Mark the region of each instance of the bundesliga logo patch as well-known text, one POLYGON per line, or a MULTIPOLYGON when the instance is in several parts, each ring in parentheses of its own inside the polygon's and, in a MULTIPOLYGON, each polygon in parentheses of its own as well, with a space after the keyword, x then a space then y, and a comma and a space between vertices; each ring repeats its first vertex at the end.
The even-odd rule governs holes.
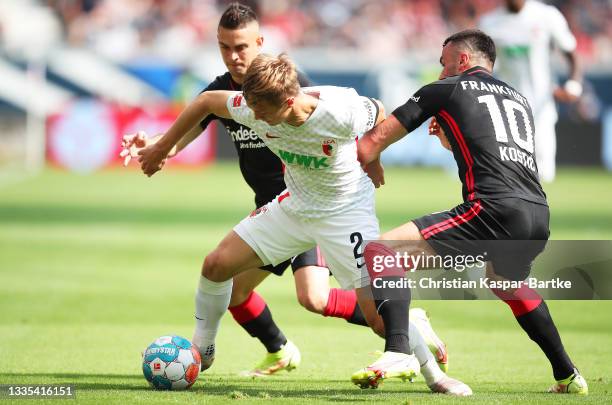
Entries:
POLYGON ((336 141, 333 139, 323 140, 322 147, 323 153, 328 156, 332 156, 335 152, 336 146, 336 141))

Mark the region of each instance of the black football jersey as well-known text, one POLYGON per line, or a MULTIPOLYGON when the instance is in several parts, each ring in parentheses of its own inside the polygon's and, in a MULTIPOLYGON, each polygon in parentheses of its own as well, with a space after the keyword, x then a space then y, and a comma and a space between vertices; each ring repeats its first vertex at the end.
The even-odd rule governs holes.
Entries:
POLYGON ((458 75, 434 82, 421 88, 403 105, 399 107, 392 113, 409 132, 415 129, 429 118, 435 116, 449 140, 463 186, 463 201, 470 201, 480 198, 496 199, 514 197, 541 204, 546 204, 546 197, 539 182, 535 157, 534 143, 535 129, 531 108, 526 99, 509 85, 493 77, 484 68, 476 66, 458 75))
MULTIPOLYGON (((209 115, 200 124, 204 130, 212 120, 217 119, 224 125, 235 146, 239 159, 239 166, 244 179, 254 192, 256 205, 260 207, 270 201, 286 188, 284 180, 284 169, 281 160, 272 152, 266 146, 253 130, 230 119, 221 118, 214 115, 209 115)), ((241 85, 233 81, 229 72, 219 76, 202 91, 218 90, 241 91, 241 85)), ((299 82, 302 87, 309 86, 308 80, 300 73, 299 82)))

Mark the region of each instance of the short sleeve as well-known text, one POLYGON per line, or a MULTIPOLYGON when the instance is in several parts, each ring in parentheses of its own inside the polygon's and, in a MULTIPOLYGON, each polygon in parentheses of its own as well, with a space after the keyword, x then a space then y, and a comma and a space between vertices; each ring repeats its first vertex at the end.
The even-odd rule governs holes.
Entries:
POLYGON ((379 111, 379 107, 374 100, 368 97, 358 96, 354 99, 351 116, 352 118, 352 134, 359 137, 372 128, 373 128, 376 122, 379 111))
POLYGON ((565 52, 573 52, 576 48, 576 39, 570 30, 567 21, 561 12, 556 8, 552 6, 549 6, 549 16, 548 20, 551 31, 551 37, 555 45, 561 50, 565 52))
POLYGON ((240 124, 244 125, 248 127, 253 128, 257 126, 253 111, 248 107, 245 100, 242 92, 240 92, 228 97, 226 104, 228 110, 233 120, 240 124))
POLYGON ((405 104, 395 109, 392 113, 406 129, 410 132, 417 128, 429 118, 433 116, 444 107, 450 97, 455 86, 444 81, 438 81, 427 85, 418 90, 405 104))

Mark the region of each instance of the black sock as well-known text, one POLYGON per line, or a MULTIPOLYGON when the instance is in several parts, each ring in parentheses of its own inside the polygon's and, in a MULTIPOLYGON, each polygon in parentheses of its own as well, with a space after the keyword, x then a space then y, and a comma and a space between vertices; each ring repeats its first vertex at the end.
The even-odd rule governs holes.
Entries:
POLYGON ((574 366, 566 352, 561 341, 558 331, 551 317, 546 303, 542 300, 539 306, 527 313, 516 317, 518 322, 532 340, 537 343, 550 361, 553 371, 554 379, 561 380, 571 376, 574 372, 574 366))
MULTIPOLYGON (((385 351, 389 351, 410 354, 408 334, 409 324, 408 312, 411 295, 410 289, 406 288, 401 290, 389 291, 378 290, 374 291, 375 301, 377 311, 383 319, 385 332, 385 351), (383 296, 388 298, 382 299, 383 296)), ((399 277, 385 277, 385 280, 401 279, 399 277)))
POLYGON ((355 307, 354 311, 350 318, 346 321, 352 324, 364 326, 369 326, 358 304, 356 304, 355 307))
POLYGON ((240 324, 251 336, 259 339, 269 353, 273 353, 279 351, 283 345, 287 343, 287 339, 275 323, 273 319, 270 311, 267 304, 259 316, 249 321, 240 324))
POLYGON ((389 334, 385 339, 385 351, 402 353, 406 354, 410 354, 409 345, 409 339, 407 333, 397 333, 389 334))
POLYGON ((376 301, 378 312, 383 319, 385 332, 385 351, 389 351, 409 354, 408 335, 408 302, 396 300, 386 300, 384 301, 376 301))

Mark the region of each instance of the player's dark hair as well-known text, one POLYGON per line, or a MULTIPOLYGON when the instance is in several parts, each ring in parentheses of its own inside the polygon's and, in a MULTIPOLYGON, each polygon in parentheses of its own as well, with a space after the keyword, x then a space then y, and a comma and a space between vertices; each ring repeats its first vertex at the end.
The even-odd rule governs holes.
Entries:
POLYGON ((242 28, 249 23, 254 21, 258 21, 257 15, 252 8, 246 5, 235 2, 232 2, 227 8, 222 15, 219 23, 219 27, 232 30, 242 28))
POLYGON ((482 31, 477 29, 468 29, 456 33, 450 36, 444 41, 443 46, 445 46, 449 43, 461 44, 470 50, 481 54, 489 60, 494 65, 496 58, 496 49, 495 44, 492 38, 482 31))

